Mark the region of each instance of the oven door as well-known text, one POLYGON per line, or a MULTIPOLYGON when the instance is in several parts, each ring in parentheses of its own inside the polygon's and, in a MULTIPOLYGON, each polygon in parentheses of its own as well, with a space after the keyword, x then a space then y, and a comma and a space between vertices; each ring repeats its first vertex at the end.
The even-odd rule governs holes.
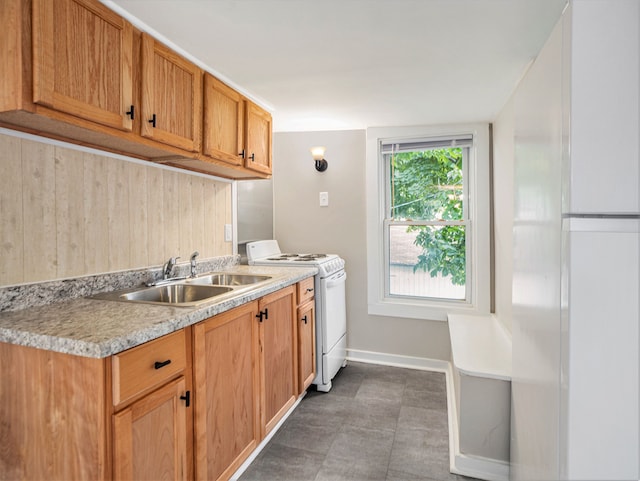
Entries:
POLYGON ((322 341, 322 354, 328 354, 338 342, 346 333, 346 311, 345 288, 346 280, 347 276, 345 271, 341 270, 326 278, 321 279, 321 284, 320 295, 322 304, 319 322, 322 323, 321 329, 323 338, 322 341))

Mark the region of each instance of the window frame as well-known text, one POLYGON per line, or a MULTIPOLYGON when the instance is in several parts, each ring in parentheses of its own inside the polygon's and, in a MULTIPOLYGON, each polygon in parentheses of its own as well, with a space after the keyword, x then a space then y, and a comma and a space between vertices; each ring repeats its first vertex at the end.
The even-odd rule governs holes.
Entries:
MULTIPOLYGON (((383 180, 385 192, 385 215, 383 221, 384 270, 385 288, 384 294, 385 298, 400 299, 417 299, 421 301, 471 304, 472 268, 471 261, 472 253, 470 208, 468 184, 469 180, 469 167, 471 146, 467 145, 468 139, 464 146, 460 147, 463 151, 463 218, 459 221, 430 220, 408 221, 393 220, 390 211, 392 205, 390 184, 391 184, 390 160, 384 156, 393 154, 386 154, 382 152, 382 141, 379 142, 380 155, 385 176, 383 180), (465 227, 465 262, 466 266, 465 299, 452 299, 433 297, 404 295, 391 293, 390 251, 391 247, 390 238, 390 232, 391 226, 434 226, 461 225, 465 227)), ((408 139, 385 139, 384 143, 403 143, 408 139)), ((440 138, 430 138, 421 140, 437 142, 440 138)), ((454 147, 435 146, 430 148, 437 149, 454 147)), ((417 148, 411 151, 425 150, 417 148)))
POLYGON ((373 315, 446 321, 448 313, 470 313, 485 314, 489 312, 490 294, 490 272, 489 255, 490 249, 489 202, 489 124, 466 124, 464 125, 396 127, 380 127, 367 129, 367 152, 366 175, 367 221, 368 313, 373 315), (437 298, 421 298, 389 295, 387 274, 388 256, 387 225, 386 221, 388 172, 385 160, 380 148, 382 142, 417 139, 457 138, 464 135, 471 135, 474 141, 469 149, 464 184, 468 212, 464 215, 466 221, 465 240, 467 244, 467 286, 465 294, 466 300, 452 300, 437 298))

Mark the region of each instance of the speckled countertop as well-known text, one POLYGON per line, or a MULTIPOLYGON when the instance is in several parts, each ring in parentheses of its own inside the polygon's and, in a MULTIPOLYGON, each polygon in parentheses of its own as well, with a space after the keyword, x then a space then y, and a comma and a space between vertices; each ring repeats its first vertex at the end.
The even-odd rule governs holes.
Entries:
POLYGON ((271 280, 251 290, 244 290, 233 296, 195 307, 179 307, 83 298, 78 298, 20 310, 0 312, 0 342, 4 342, 93 358, 103 358, 183 328, 295 283, 316 274, 318 269, 311 267, 264 267, 236 265, 223 270, 229 272, 248 274, 263 274, 272 276, 271 280))

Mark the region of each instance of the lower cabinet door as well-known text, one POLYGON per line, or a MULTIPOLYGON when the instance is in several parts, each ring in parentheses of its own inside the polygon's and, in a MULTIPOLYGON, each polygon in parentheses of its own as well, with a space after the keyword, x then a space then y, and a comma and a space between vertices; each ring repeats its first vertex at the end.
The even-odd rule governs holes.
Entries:
POLYGON ((260 396, 258 323, 256 319, 257 301, 221 314, 195 325, 193 331, 195 414, 196 479, 214 481, 228 479, 256 448, 260 439, 260 396))
POLYGON ((187 406, 188 395, 184 377, 180 377, 132 404, 114 415, 114 480, 187 480, 188 474, 187 416, 191 408, 187 406))
POLYGON ((261 313, 260 326, 262 376, 262 410, 264 434, 268 434, 294 403, 298 396, 297 379, 297 354, 295 290, 292 285, 261 298, 259 308, 261 313))
POLYGON ((316 352, 314 299, 299 307, 297 319, 298 325, 298 386, 299 394, 301 394, 309 387, 316 375, 316 352))

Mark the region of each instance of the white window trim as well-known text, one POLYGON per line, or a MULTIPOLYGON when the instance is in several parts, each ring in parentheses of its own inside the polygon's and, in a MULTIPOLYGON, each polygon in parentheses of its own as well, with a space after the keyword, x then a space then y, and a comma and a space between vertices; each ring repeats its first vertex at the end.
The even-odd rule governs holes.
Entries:
POLYGON ((489 124, 464 124, 462 125, 395 127, 379 127, 367 129, 366 152, 367 253, 368 313, 373 315, 446 321, 448 313, 485 314, 489 313, 490 299, 490 282, 489 151, 489 124), (381 139, 453 136, 471 133, 474 139, 470 154, 468 187, 471 224, 471 281, 470 304, 458 301, 385 298, 384 238, 382 234, 385 211, 384 187, 385 187, 384 163, 379 153, 379 143, 381 139))

